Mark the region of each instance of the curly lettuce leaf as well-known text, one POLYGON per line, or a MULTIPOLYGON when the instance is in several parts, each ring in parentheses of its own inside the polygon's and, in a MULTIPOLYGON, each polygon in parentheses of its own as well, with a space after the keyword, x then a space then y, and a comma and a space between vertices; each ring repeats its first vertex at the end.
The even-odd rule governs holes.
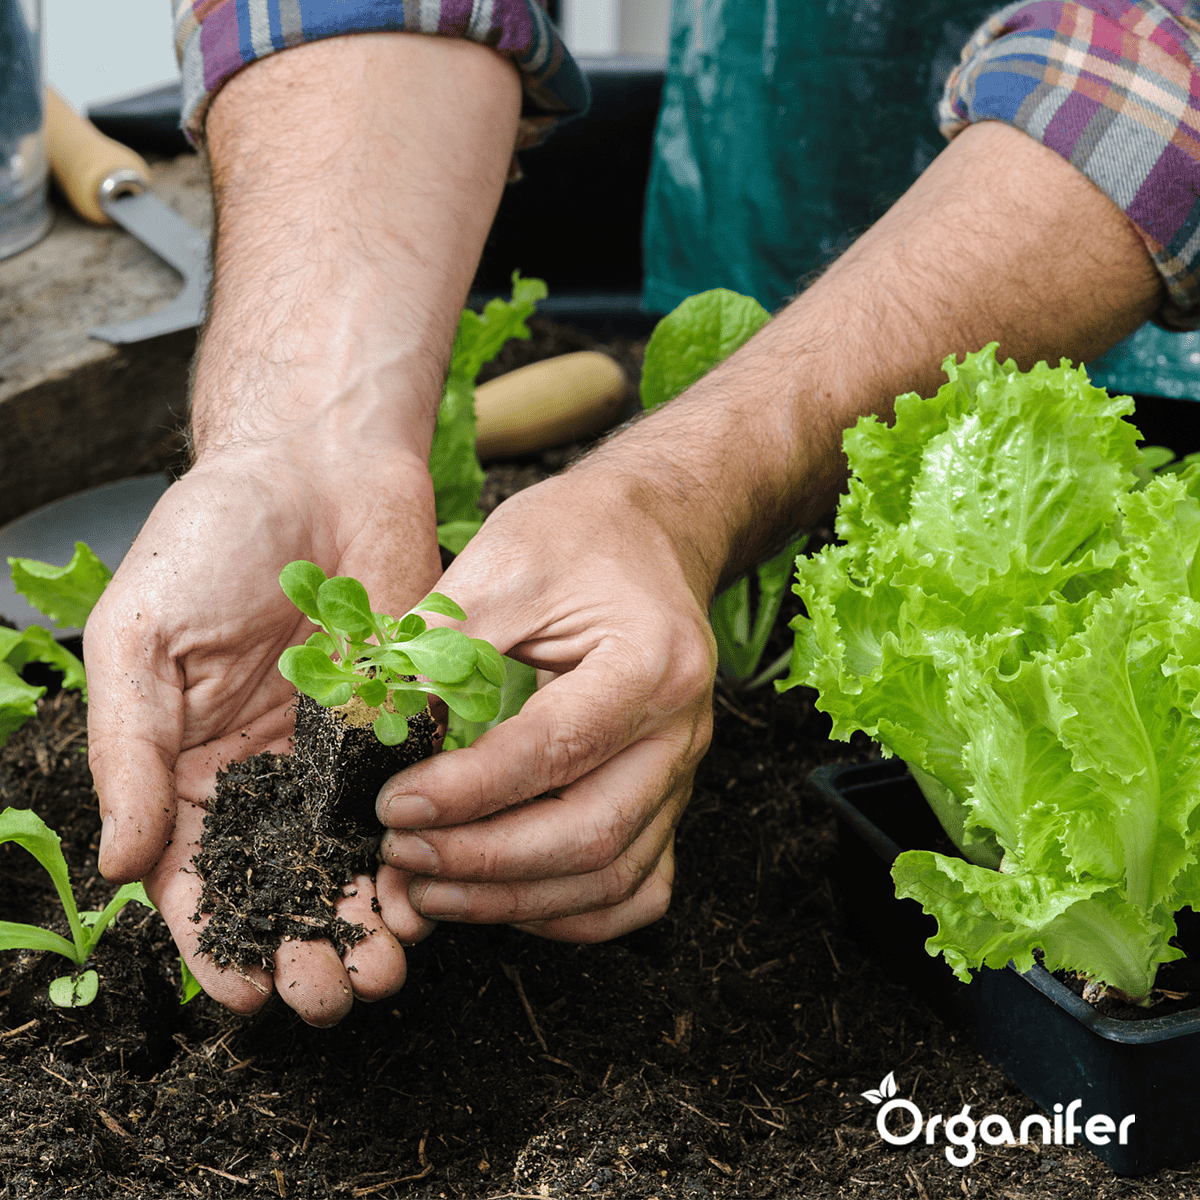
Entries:
POLYGON ((469 538, 468 525, 477 530, 483 518, 478 503, 485 476, 476 452, 475 382, 483 365, 495 357, 508 339, 531 337, 526 321, 547 294, 546 284, 540 279, 523 279, 514 271, 512 300, 491 299, 480 314, 465 309, 459 322, 430 452, 430 471, 434 486, 436 518, 448 549, 459 553, 469 538))
POLYGON ((1158 965, 1179 955, 1169 944, 1176 910, 1200 903, 1200 577, 1195 562, 1200 535, 1200 488, 1195 467, 1148 478, 1126 397, 1110 397, 1069 364, 1020 372, 1013 363, 996 363, 993 346, 945 367, 951 380, 931 399, 899 397, 894 427, 866 419, 845 436, 853 477, 837 521, 845 544, 799 562, 796 589, 808 612, 796 621, 790 685, 813 685, 839 739, 862 729, 925 776, 939 816, 968 856, 982 848, 1003 855, 1000 871, 923 852, 901 855, 894 872, 900 894, 917 898, 940 922, 929 952, 942 953, 961 978, 980 966, 1027 965, 1040 947, 1050 967, 1066 967, 1143 997, 1150 991, 1158 965))

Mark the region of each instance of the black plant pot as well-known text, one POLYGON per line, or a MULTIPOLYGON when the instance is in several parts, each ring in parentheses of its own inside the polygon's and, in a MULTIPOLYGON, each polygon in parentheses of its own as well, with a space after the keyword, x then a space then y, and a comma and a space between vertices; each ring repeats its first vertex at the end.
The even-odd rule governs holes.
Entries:
POLYGON ((1092 1115, 1136 1115, 1123 1145, 1114 1136, 1103 1146, 1078 1137, 1074 1143, 1090 1150, 1121 1175, 1138 1175, 1200 1158, 1200 1009, 1142 1021, 1123 1021, 1104 1016, 1038 965, 1022 974, 1010 963, 1005 970, 977 970, 968 986, 958 982, 942 959, 928 956, 923 943, 936 932, 936 923, 915 901, 896 899, 889 866, 901 850, 923 848, 955 853, 911 776, 899 760, 856 766, 819 768, 808 780, 829 801, 839 820, 838 887, 848 930, 887 974, 919 993, 940 1014, 966 1029, 979 1051, 1046 1112, 1080 1099, 1076 1120, 1083 1126, 1092 1115))

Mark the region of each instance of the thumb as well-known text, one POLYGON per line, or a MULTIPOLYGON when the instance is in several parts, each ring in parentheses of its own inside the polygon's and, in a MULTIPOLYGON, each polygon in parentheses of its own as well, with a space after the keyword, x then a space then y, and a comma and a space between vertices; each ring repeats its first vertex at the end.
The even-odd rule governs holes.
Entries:
POLYGON ((99 864, 102 875, 116 883, 142 879, 160 858, 175 825, 177 802, 174 769, 180 751, 182 731, 182 695, 179 687, 165 681, 145 662, 131 670, 120 665, 118 642, 109 642, 102 650, 103 639, 85 634, 85 654, 89 687, 88 722, 89 760, 103 820, 99 864))

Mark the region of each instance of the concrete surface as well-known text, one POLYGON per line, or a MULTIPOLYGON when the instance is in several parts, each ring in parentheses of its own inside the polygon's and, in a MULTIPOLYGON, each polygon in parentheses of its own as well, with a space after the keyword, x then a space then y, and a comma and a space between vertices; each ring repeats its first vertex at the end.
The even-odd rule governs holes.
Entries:
MULTIPOLYGON (((86 225, 56 199, 56 221, 52 232, 39 245, 0 263, 0 525, 51 500, 116 479, 161 470, 180 454, 185 413, 187 369, 196 340, 193 332, 176 333, 129 346, 114 347, 88 336, 93 325, 139 317, 169 301, 181 288, 180 276, 123 230, 86 225)), ((211 228, 211 204, 203 169, 197 156, 185 155, 152 165, 155 192, 197 228, 211 228)))

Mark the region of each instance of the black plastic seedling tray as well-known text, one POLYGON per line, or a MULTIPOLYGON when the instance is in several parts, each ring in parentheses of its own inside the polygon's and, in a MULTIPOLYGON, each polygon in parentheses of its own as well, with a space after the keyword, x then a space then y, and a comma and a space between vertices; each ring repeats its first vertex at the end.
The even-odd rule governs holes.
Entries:
POLYGON ((1145 1021, 1122 1021, 1103 1016, 1038 965, 1022 974, 1011 964, 1004 970, 980 969, 967 986, 958 982, 942 959, 928 956, 923 944, 937 927, 915 901, 896 899, 889 866, 902 849, 925 848, 954 852, 904 764, 894 760, 864 765, 819 768, 809 781, 830 802, 839 820, 838 880, 848 931, 890 976, 921 994, 936 1011, 967 1030, 979 1051, 1048 1114, 1079 1099, 1078 1125, 1097 1113, 1117 1119, 1136 1113, 1124 1146, 1113 1136, 1107 1145, 1094 1145, 1078 1135, 1074 1143, 1092 1151, 1120 1175, 1138 1175, 1200 1158, 1200 1009, 1145 1021))

